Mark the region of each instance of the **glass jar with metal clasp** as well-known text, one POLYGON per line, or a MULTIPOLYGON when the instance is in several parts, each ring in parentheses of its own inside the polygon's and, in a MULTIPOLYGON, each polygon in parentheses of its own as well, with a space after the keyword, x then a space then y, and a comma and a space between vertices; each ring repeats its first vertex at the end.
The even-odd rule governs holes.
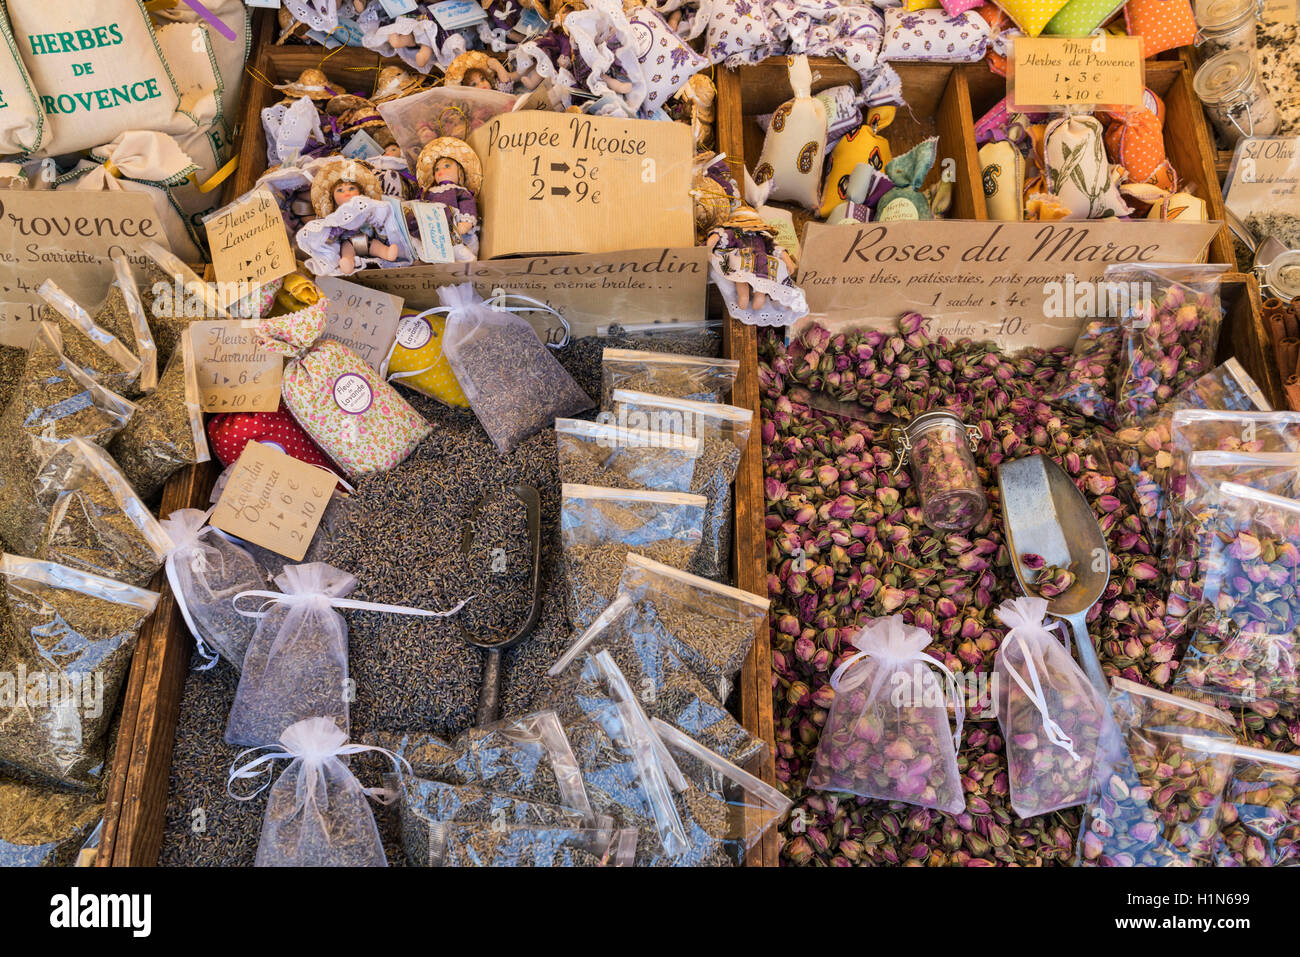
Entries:
POLYGON ((941 533, 959 533, 971 529, 987 512, 987 498, 972 455, 982 437, 979 429, 967 425, 954 413, 947 411, 933 411, 918 416, 905 425, 894 429, 895 450, 898 457, 897 469, 909 463, 913 481, 921 501, 923 519, 930 528, 941 533))
POLYGON ((1264 84, 1254 50, 1238 49, 1220 53, 1204 62, 1194 75, 1193 86, 1216 129, 1228 144, 1234 144, 1243 136, 1269 136, 1277 129, 1278 117, 1274 103, 1264 84))

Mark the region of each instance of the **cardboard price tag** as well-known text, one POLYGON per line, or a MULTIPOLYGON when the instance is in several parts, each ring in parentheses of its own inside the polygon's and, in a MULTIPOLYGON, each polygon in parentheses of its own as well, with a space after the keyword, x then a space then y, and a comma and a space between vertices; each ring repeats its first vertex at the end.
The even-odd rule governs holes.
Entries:
POLYGON ((481 193, 482 236, 479 260, 508 256, 574 252, 594 253, 653 247, 686 247, 694 244, 694 211, 690 193, 693 147, 690 129, 682 124, 528 110, 497 115, 471 133, 469 142, 483 164, 483 185, 481 193))
POLYGON ((243 326, 239 320, 194 321, 189 327, 192 335, 201 399, 201 407, 204 412, 269 412, 278 410, 281 393, 283 357, 258 346, 256 330, 243 326))
POLYGON ((325 337, 337 340, 350 348, 375 371, 383 375, 386 356, 394 340, 404 301, 401 297, 369 288, 335 277, 316 277, 315 283, 327 300, 325 337))
POLYGON ((1238 142, 1224 186, 1225 205, 1237 216, 1244 218, 1263 204, 1283 202, 1294 203, 1300 183, 1300 137, 1247 137, 1238 142))
POLYGON ((1144 88, 1144 66, 1141 37, 1120 37, 1103 34, 1076 39, 1057 37, 1017 37, 1013 39, 1007 77, 1009 108, 1015 111, 1059 111, 1066 107, 1095 108, 1140 107, 1144 88))
POLYGON ((1295 23, 1300 17, 1300 0, 1262 0, 1261 19, 1266 23, 1295 23))
POLYGON ((136 248, 143 238, 167 247, 167 238, 149 196, 133 192, 89 192, 54 190, 4 190, 0 191, 0 345, 27 348, 35 334, 41 301, 35 290, 49 278, 75 300, 93 308, 102 300, 115 276, 107 254, 114 250, 125 250, 140 279, 145 258, 136 248))
POLYGON ((265 444, 249 441, 233 467, 210 520, 211 525, 245 540, 269 549, 294 561, 300 561, 304 556, 320 523, 337 481, 332 473, 300 461, 265 444))
POLYGON ((282 277, 293 271, 296 264, 288 233, 277 203, 266 189, 257 189, 209 217, 205 223, 216 279, 223 283, 244 283, 256 287, 282 277))

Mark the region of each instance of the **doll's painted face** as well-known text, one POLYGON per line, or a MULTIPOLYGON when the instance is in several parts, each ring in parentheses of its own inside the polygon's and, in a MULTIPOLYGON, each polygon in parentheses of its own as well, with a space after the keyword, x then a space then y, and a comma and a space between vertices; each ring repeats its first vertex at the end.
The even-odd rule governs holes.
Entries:
POLYGON ((441 157, 435 161, 433 172, 434 183, 443 184, 449 183, 464 186, 464 172, 459 163, 447 157, 441 157))
POLYGON ((361 191, 358 184, 352 181, 342 180, 334 187, 333 194, 333 198, 336 208, 361 195, 361 191))
POLYGON ((466 71, 463 77, 462 85, 487 90, 492 89, 492 85, 490 80, 484 70, 473 68, 466 71))
POLYGON ((402 156, 402 149, 398 144, 394 143, 387 146, 384 150, 384 155, 387 156, 398 157, 402 156))

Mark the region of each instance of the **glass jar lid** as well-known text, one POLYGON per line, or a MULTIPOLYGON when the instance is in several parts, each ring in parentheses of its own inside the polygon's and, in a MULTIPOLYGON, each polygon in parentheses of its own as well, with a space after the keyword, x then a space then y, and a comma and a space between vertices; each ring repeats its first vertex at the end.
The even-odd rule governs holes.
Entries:
POLYGON ((1195 74, 1193 82, 1195 93, 1204 103, 1211 106, 1234 101, 1244 96, 1254 82, 1257 72, 1253 50, 1233 50, 1218 54, 1202 64, 1195 74))
POLYGON ((1221 31, 1236 28, 1248 20, 1252 21, 1256 18, 1258 10, 1257 0, 1197 0, 1194 11, 1196 23, 1202 30, 1221 31))
POLYGON ((920 414, 908 422, 904 428, 908 438, 913 441, 925 432, 931 429, 945 424, 957 427, 965 432, 966 426, 956 414, 947 410, 938 410, 920 414))
POLYGON ((1285 300, 1294 300, 1300 297, 1300 250, 1289 250, 1275 257, 1265 269, 1264 278, 1265 285, 1279 298, 1285 300))

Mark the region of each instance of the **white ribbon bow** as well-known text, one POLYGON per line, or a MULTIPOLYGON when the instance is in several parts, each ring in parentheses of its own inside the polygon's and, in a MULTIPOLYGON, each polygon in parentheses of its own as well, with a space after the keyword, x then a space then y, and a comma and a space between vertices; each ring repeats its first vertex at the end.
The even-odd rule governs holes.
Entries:
POLYGON ((952 694, 955 716, 954 745, 959 749, 965 714, 965 701, 956 677, 945 664, 923 651, 933 641, 928 632, 918 627, 907 625, 899 614, 884 618, 872 619, 850 641, 860 650, 841 664, 832 675, 830 683, 838 693, 843 677, 850 667, 866 657, 871 657, 894 667, 877 669, 867 700, 873 701, 887 677, 909 662, 916 662, 936 668, 942 675, 952 694))

